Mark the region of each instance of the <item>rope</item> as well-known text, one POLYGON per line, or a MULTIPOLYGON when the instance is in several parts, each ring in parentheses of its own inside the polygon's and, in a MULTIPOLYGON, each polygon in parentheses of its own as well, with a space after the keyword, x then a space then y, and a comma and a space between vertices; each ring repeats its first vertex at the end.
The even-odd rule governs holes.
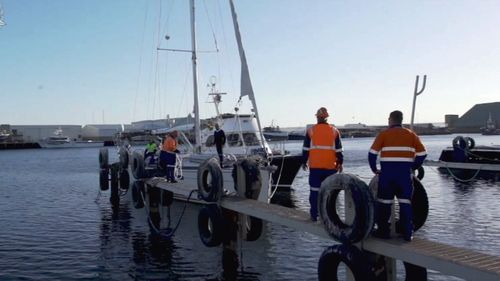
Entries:
POLYGON ((478 169, 472 177, 466 180, 463 180, 458 177, 455 175, 453 173, 448 166, 446 166, 447 172, 448 170, 449 175, 451 175, 453 179, 458 181, 461 182, 465 183, 473 181, 478 175, 481 170, 482 169, 478 169))
MULTIPOLYGON (((149 214, 150 214, 149 209, 145 203, 144 206, 147 213, 148 221, 149 226, 153 229, 155 233, 165 239, 171 239, 174 235, 179 226, 184 214, 190 199, 193 193, 197 191, 196 189, 193 189, 188 196, 180 216, 175 227, 173 229, 169 227, 165 229, 158 229, 154 224, 149 214)), ((170 206, 168 209, 168 226, 170 226, 170 206)), ((141 197, 144 203, 145 202, 146 202, 143 192, 141 192, 141 197)))
MULTIPOLYGON (((282 156, 282 161, 280 170, 276 184, 276 185, 270 196, 268 196, 268 200, 272 199, 272 198, 275 194, 278 189, 278 187, 281 177, 284 165, 285 155, 282 156)), ((270 176, 270 183, 272 189, 272 173, 270 176)))

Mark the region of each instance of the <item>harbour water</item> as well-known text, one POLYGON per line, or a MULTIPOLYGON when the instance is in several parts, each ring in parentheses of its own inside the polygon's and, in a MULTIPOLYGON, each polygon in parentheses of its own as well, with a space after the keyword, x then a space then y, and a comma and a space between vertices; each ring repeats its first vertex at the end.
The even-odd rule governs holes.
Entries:
MULTIPOLYGON (((85 149, 40 149, 0 151, 0 280, 217 280, 222 270, 220 248, 206 248, 199 239, 196 222, 200 206, 189 205, 176 233, 171 241, 152 236, 147 223, 144 209, 137 210, 123 199, 118 212, 112 212, 109 202, 109 191, 98 198, 98 148, 85 149)), ((448 175, 439 173, 436 169, 427 167, 423 183, 429 196, 430 210, 428 219, 424 227, 417 232, 416 236, 456 246, 466 247, 494 255, 500 253, 500 208, 500 183, 478 179, 469 183, 456 182, 448 175)), ((240 253, 242 257, 242 270, 237 280, 317 280, 317 262, 322 251, 335 242, 273 224, 265 224, 265 232, 258 241, 243 243, 240 253)), ((344 172, 354 173, 368 183, 372 176, 367 163, 367 153, 373 139, 369 138, 344 139, 345 155, 344 172)), ((297 209, 308 210, 308 196, 307 173, 301 170, 294 183, 292 192, 278 194, 282 202, 297 209)), ((437 160, 441 149, 450 145, 454 135, 422 136, 429 153, 428 159, 437 160)), ((479 145, 500 144, 500 137, 471 135, 479 145)), ((462 280, 430 271, 428 280, 462 280)), ((183 208, 183 203, 177 202, 172 207, 172 218, 175 223, 183 208)), ((301 142, 286 143, 286 148, 292 151, 300 151, 301 142)), ((110 158, 116 157, 114 149, 110 147, 110 158)))

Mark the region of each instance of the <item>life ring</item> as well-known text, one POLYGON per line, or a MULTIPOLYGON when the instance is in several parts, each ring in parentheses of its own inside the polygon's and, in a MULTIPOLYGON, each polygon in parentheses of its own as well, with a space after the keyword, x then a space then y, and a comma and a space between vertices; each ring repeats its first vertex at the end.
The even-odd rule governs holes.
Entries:
POLYGON ((469 137, 465 137, 464 139, 467 145, 467 149, 469 149, 469 150, 474 148, 475 146, 475 142, 473 138, 469 137))
MULTIPOLYGON (((415 175, 413 178, 413 194, 411 200, 412 209, 413 217, 413 231, 416 231, 422 227, 425 223, 428 216, 429 208, 429 204, 428 197, 426 191, 424 187, 418 178, 415 175)), ((369 186, 374 198, 377 198, 379 176, 375 175, 370 182, 369 186)), ((396 233, 402 233, 400 224, 398 219, 396 222, 396 233)))
POLYGON ((101 169, 107 169, 108 167, 108 149, 106 148, 101 148, 99 152, 99 165, 101 169))
POLYGON ((375 276, 373 272, 373 268, 366 254, 361 251, 355 246, 346 244, 338 244, 327 248, 322 254, 318 263, 318 277, 319 281, 329 281, 333 280, 338 281, 338 267, 341 262, 345 264, 351 271, 356 281, 368 281, 375 280, 375 276))
POLYGON ((245 240, 248 241, 255 241, 259 239, 262 233, 263 227, 263 222, 261 219, 253 217, 254 216, 246 216, 246 235, 245 240))
POLYGON ((233 169, 232 173, 234 184, 235 190, 239 191, 238 190, 238 185, 237 170, 240 166, 243 170, 245 175, 245 187, 244 193, 246 198, 253 199, 257 199, 262 185, 262 179, 258 163, 253 159, 244 159, 233 165, 233 169))
POLYGON ((218 163, 217 159, 211 158, 204 162, 200 165, 198 170, 197 177, 198 193, 200 197, 204 200, 208 202, 217 202, 220 198, 222 193, 223 185, 223 180, 222 171, 218 163))
POLYGON ((141 179, 146 178, 146 173, 144 163, 144 159, 142 154, 136 151, 135 150, 133 154, 132 173, 135 179, 141 179))
POLYGON ((107 169, 101 169, 99 175, 99 180, 100 190, 105 191, 109 189, 109 170, 107 169))
POLYGON ((425 171, 423 167, 421 166, 415 171, 417 171, 416 176, 419 180, 422 180, 423 179, 425 175, 425 171))
POLYGON ((124 190, 128 190, 130 186, 130 178, 129 174, 127 170, 121 170, 119 174, 119 182, 120 188, 124 190))
POLYGON ((467 147, 468 146, 466 141, 464 137, 460 136, 458 136, 454 138, 452 142, 453 148, 457 148, 463 150, 465 150, 467 147))
POLYGON ((119 161, 121 169, 126 169, 128 168, 129 160, 129 156, 128 151, 126 148, 122 147, 120 147, 119 152, 119 161))
POLYGON ((203 244, 208 247, 214 247, 219 245, 222 243, 224 228, 224 221, 221 210, 216 204, 209 204, 200 209, 198 217, 198 230, 200 238, 203 244))
POLYGON ((173 192, 166 190, 162 190, 162 206, 170 206, 173 202, 173 192))
POLYGON ((374 224, 374 199, 367 185, 361 180, 353 175, 345 173, 331 175, 322 182, 318 198, 319 214, 326 230, 331 237, 343 243, 356 243, 367 237, 370 233, 374 224), (351 194, 355 209, 354 219, 351 224, 346 224, 339 216, 336 211, 337 198, 341 190, 349 190, 351 194))
POLYGON ((132 198, 133 204, 136 209, 139 209, 144 207, 144 202, 143 198, 145 190, 144 183, 143 181, 136 181, 133 183, 132 190, 132 198))

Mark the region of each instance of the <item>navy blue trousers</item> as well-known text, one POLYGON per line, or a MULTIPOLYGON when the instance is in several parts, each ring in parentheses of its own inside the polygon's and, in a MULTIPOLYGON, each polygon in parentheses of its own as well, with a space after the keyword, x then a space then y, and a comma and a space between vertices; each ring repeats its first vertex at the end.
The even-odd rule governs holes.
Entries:
POLYGON ((333 170, 319 169, 311 168, 309 174, 310 196, 309 194, 310 212, 311 220, 316 221, 318 216, 318 195, 321 184, 327 177, 337 172, 337 170, 333 170))

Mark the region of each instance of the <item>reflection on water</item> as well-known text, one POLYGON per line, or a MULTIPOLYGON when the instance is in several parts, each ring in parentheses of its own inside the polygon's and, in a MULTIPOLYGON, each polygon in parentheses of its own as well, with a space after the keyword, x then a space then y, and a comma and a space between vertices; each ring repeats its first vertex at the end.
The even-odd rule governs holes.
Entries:
MULTIPOLYGON (((122 198, 119 208, 114 210, 110 207, 108 191, 95 203, 98 190, 97 149, 81 149, 0 151, 0 258, 0 280, 34 279, 39 280, 71 280, 75 279, 104 280, 222 280, 222 248, 207 248, 200 242, 197 227, 198 206, 192 205, 187 208, 176 234, 171 240, 161 239, 150 231, 145 209, 135 209, 126 198, 122 198)), ((500 251, 500 244, 496 242, 500 237, 500 183, 480 179, 469 183, 458 182, 432 168, 427 168, 423 183, 429 196, 430 210, 426 224, 417 232, 416 236, 453 245, 466 247, 495 255, 500 251)), ((322 251, 335 242, 274 224, 264 223, 264 234, 256 242, 244 242, 238 248, 241 265, 238 272, 237 280, 317 280, 317 262, 322 251)), ((345 139, 345 172, 355 174, 368 183, 373 175, 368 169, 367 158, 368 149, 373 139, 345 139)), ((308 211, 308 174, 300 169, 291 192, 276 192, 273 203, 308 211)), ((422 138, 429 151, 429 159, 437 159, 442 148, 449 145, 454 136, 433 136, 422 138)), ((177 222, 184 206, 182 202, 174 202, 171 211, 172 222, 177 222)), ((458 280, 431 271, 428 280, 458 280)), ((287 144, 289 150, 300 151, 301 142, 287 144)), ((476 144, 489 144, 492 140, 477 137, 476 144)), ((110 157, 117 156, 110 150, 110 157)))

